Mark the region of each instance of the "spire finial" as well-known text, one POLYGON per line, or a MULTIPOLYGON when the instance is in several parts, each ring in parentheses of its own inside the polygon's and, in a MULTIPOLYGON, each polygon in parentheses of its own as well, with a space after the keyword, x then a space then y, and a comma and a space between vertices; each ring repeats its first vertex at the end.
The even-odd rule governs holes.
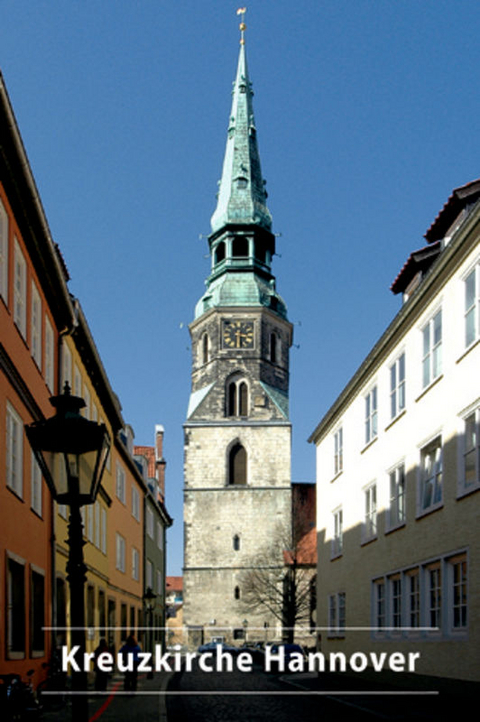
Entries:
POLYGON ((242 7, 237 9, 237 15, 241 15, 241 21, 239 27, 239 28, 241 32, 240 44, 243 45, 245 44, 245 40, 244 33, 246 29, 245 18, 245 14, 247 10, 247 8, 246 7, 242 7))

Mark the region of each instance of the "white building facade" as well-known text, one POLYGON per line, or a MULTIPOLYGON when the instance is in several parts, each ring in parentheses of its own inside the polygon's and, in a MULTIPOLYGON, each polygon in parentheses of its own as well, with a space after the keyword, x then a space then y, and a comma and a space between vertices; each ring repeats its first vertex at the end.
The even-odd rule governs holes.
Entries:
POLYGON ((479 680, 480 536, 479 527, 480 497, 480 180, 455 190, 425 235, 429 245, 411 254, 391 289, 404 295, 402 308, 311 436, 317 452, 317 525, 318 539, 317 624, 322 628, 321 651, 384 651, 420 652, 417 673, 468 680, 479 680))

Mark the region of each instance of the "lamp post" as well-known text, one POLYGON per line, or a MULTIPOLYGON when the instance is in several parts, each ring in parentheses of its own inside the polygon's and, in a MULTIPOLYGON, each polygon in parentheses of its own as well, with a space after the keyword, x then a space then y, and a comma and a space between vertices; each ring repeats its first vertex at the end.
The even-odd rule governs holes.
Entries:
MULTIPOLYGON (((146 611, 148 615, 148 622, 147 641, 148 651, 153 653, 153 642, 152 621, 153 611, 155 607, 156 594, 155 594, 150 586, 149 586, 143 596, 146 611)), ((149 671, 147 675, 148 680, 153 678, 153 671, 149 671)))
MULTIPOLYGON (((80 507, 95 501, 110 448, 110 439, 105 425, 87 420, 79 412, 86 404, 82 398, 72 395, 66 382, 63 394, 51 397, 50 401, 56 410, 55 416, 27 425, 25 429, 29 441, 45 480, 55 500, 70 507, 68 534, 69 555, 67 566, 67 576, 70 592, 70 611, 71 645, 80 647, 77 658, 83 661, 85 649, 85 607, 84 586, 86 579, 86 568, 83 557, 83 534, 80 507)), ((87 676, 85 671, 72 673, 72 690, 79 693, 78 698, 72 700, 72 721, 77 722, 88 722, 87 676)))
POLYGON ((247 642, 247 636, 248 624, 248 620, 246 619, 244 619, 242 623, 244 631, 244 643, 246 646, 247 642))

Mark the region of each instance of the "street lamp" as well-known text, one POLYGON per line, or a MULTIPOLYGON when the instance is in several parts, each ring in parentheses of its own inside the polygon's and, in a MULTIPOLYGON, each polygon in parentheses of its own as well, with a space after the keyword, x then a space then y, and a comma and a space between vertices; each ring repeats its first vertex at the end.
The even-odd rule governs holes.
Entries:
MULTIPOLYGON (((70 619, 72 647, 78 645, 81 661, 85 650, 85 609, 84 586, 86 579, 86 568, 83 558, 83 534, 80 507, 95 501, 110 448, 110 439, 105 425, 84 418, 79 412, 86 404, 82 398, 72 395, 66 382, 63 394, 51 397, 50 401, 56 410, 55 416, 29 424, 25 428, 28 439, 46 482, 55 500, 70 507, 68 534, 69 556, 67 566, 67 576, 70 592, 70 619)), ((72 721, 77 722, 88 721, 87 676, 85 671, 72 673, 72 691, 81 693, 72 705, 72 721)))
POLYGON ((247 642, 247 638, 248 620, 246 619, 244 619, 242 623, 244 631, 244 643, 246 646, 247 642))
MULTIPOLYGON (((157 595, 155 594, 150 586, 148 586, 146 591, 143 596, 146 611, 148 615, 148 637, 147 641, 148 651, 153 652, 153 642, 152 621, 153 611, 155 607, 155 602, 157 595)), ((153 679, 153 671, 149 671, 146 678, 153 679)))

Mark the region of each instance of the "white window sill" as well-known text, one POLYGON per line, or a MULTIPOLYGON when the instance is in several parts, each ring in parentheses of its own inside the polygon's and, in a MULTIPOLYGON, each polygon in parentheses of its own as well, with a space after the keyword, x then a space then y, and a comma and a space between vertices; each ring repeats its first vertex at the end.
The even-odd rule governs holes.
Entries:
POLYGON ((415 400, 416 403, 422 399, 424 395, 428 393, 432 387, 434 387, 439 381, 443 379, 443 374, 441 374, 438 376, 425 387, 420 394, 415 400))
POLYGON ((406 408, 404 408, 393 418, 385 428, 384 430, 386 431, 388 430, 398 421, 406 414, 406 408))
POLYGON ((441 501, 425 509, 417 510, 416 519, 419 519, 429 515, 430 514, 438 510, 443 508, 443 501, 441 501))
POLYGON ((468 348, 466 348, 456 361, 457 364, 461 362, 465 356, 466 356, 476 347, 480 344, 480 337, 478 338, 472 342, 468 348))
POLYGON ((363 448, 360 453, 362 454, 368 450, 377 440, 378 439, 378 435, 374 435, 376 436, 374 437, 368 442, 366 444, 363 448))

